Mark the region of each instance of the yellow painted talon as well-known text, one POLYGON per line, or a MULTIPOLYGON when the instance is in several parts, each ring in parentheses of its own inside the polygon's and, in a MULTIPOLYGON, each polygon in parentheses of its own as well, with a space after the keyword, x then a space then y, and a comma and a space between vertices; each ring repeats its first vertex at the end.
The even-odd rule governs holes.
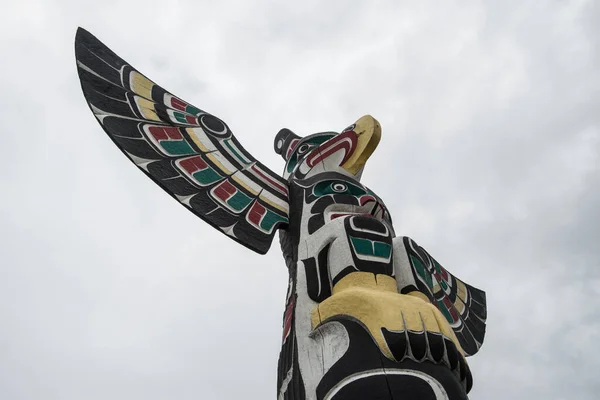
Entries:
POLYGON ((312 325, 313 329, 330 318, 337 316, 349 316, 359 321, 369 332, 385 356, 394 359, 382 333, 382 328, 395 332, 407 330, 417 332, 427 331, 434 333, 441 333, 453 341, 464 357, 464 353, 454 332, 440 311, 420 292, 412 292, 406 295, 398 293, 394 278, 386 275, 377 275, 367 272, 354 272, 344 277, 334 286, 332 296, 322 302, 312 310, 312 325))

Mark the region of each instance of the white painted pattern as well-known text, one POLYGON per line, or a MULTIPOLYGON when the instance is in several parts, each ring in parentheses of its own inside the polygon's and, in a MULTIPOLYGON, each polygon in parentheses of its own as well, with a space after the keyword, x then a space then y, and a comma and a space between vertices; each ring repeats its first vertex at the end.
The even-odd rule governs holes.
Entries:
POLYGON ((342 358, 348 349, 350 344, 350 340, 349 335, 345 327, 340 322, 332 321, 322 325, 314 331, 313 335, 319 335, 322 341, 321 345, 323 350, 323 374, 326 374, 333 365, 342 358))
POLYGON ((436 400, 449 400, 449 397, 442 384, 430 376, 420 371, 404 369, 385 369, 381 368, 367 371, 351 375, 341 381, 337 384, 328 392, 324 398, 324 400, 330 400, 343 388, 349 384, 358 380, 374 376, 387 375, 400 375, 417 377, 429 384, 436 397, 436 400))

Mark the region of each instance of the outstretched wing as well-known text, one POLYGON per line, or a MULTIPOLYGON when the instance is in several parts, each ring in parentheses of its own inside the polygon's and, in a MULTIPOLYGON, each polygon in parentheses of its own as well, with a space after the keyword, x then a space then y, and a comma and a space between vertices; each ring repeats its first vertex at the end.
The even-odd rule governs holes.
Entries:
POLYGON ((118 147, 157 184, 198 216, 240 243, 261 254, 268 251, 276 230, 288 224, 288 187, 286 181, 253 158, 240 144, 225 123, 218 118, 176 97, 151 81, 119 57, 90 33, 79 27, 76 35, 75 48, 79 76, 86 100, 102 127, 118 147))
POLYGON ((466 284, 454 276, 445 269, 427 252, 410 238, 404 236, 404 246, 407 251, 414 277, 418 287, 442 313, 446 318, 455 332, 458 339, 466 355, 473 355, 478 351, 484 341, 487 314, 485 292, 466 284))

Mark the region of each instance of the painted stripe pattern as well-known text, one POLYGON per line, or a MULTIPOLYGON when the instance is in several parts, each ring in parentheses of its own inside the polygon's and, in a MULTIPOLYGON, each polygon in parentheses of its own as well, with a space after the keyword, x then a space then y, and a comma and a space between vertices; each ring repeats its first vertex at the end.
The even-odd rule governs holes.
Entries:
POLYGON ((188 103, 157 85, 118 56, 87 31, 79 29, 76 38, 76 58, 81 85, 88 104, 104 129, 117 146, 157 184, 197 215, 242 244, 260 253, 265 253, 270 246, 275 230, 288 224, 288 187, 284 179, 260 163, 245 150, 222 120, 188 103))

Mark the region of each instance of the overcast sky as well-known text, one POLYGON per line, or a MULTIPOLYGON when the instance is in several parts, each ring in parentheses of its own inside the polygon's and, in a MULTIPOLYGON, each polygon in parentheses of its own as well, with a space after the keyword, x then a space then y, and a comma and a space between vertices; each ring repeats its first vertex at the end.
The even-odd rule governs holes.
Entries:
POLYGON ((600 4, 592 1, 332 1, 141 1, 21 0, 3 3, 0 18, 0 184, 0 398, 8 400, 103 400, 274 399, 287 273, 277 242, 266 256, 256 255, 209 227, 159 189, 119 152, 97 123, 85 104, 76 73, 73 45, 76 26, 84 26, 135 67, 178 96, 224 119, 251 153, 276 172, 283 170, 283 160, 272 151, 273 136, 284 126, 302 135, 325 130, 340 130, 369 112, 383 124, 382 141, 363 174, 363 181, 387 202, 398 234, 412 237, 458 277, 488 292, 488 331, 482 350, 469 360, 475 380, 471 399, 597 399, 600 391, 600 86, 600 4))

